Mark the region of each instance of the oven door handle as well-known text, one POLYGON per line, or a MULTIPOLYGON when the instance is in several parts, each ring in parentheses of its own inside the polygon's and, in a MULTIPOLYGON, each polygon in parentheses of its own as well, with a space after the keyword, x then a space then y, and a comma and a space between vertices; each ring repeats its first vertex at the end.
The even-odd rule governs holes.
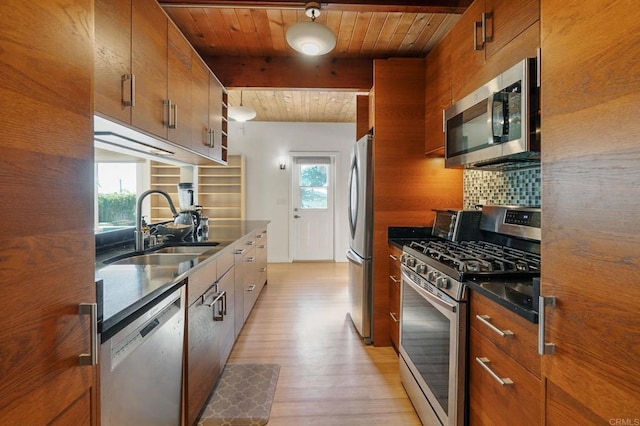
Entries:
POLYGON ((405 271, 401 271, 402 276, 402 280, 408 284, 421 295, 427 299, 433 304, 445 309, 450 312, 454 314, 457 310, 457 306, 449 303, 444 300, 433 295, 413 282, 411 278, 405 271))

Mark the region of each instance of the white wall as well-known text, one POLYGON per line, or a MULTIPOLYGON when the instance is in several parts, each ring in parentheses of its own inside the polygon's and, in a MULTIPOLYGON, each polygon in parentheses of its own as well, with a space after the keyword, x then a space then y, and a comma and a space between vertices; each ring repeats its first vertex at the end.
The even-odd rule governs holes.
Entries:
POLYGON ((291 201, 291 175, 290 152, 337 152, 336 173, 335 214, 335 261, 345 262, 349 243, 349 233, 347 213, 348 179, 352 146, 355 142, 356 126, 351 123, 335 123, 229 122, 229 153, 234 154, 244 154, 246 163, 246 194, 247 204, 246 219, 251 220, 267 219, 271 221, 268 229, 269 235, 268 262, 289 262, 291 258, 289 243, 289 221, 292 214, 291 201), (280 159, 287 159, 287 170, 279 170, 280 159))

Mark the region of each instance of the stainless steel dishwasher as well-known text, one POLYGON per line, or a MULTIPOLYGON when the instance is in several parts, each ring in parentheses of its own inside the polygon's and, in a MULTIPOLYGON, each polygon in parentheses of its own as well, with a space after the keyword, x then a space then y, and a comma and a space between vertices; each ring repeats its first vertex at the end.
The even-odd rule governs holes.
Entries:
POLYGON ((181 392, 185 307, 183 286, 143 312, 139 316, 108 340, 101 344, 100 357, 101 420, 103 425, 154 425, 179 425, 181 416, 181 392))

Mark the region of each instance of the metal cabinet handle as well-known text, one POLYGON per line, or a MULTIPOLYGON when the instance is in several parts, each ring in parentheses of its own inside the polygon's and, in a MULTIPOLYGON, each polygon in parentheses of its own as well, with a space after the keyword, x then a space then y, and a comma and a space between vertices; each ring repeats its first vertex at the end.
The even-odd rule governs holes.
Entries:
POLYGON ((398 261, 399 259, 395 256, 392 254, 390 254, 389 257, 394 261, 398 261))
POLYGON ((399 281, 395 276, 391 275, 389 277, 394 283, 398 283, 399 281))
POLYGON ((215 131, 212 129, 211 128, 208 132, 209 136, 209 146, 210 148, 214 148, 215 143, 215 139, 214 134, 215 136, 215 131))
POLYGON ((499 335, 504 338, 511 338, 515 336, 515 334, 510 330, 501 330, 491 323, 491 317, 488 315, 476 315, 476 318, 488 327, 493 331, 499 335))
POLYGON ((263 245, 265 244, 258 246, 258 248, 263 249, 267 246, 263 245))
POLYGON ((171 111, 173 114, 173 120, 172 122, 170 118, 169 124, 169 128, 174 129, 178 128, 177 127, 178 113, 178 108, 177 104, 171 104, 171 111))
POLYGON ((224 300, 226 292, 224 291, 217 294, 217 295, 211 303, 206 305, 207 306, 213 308, 213 321, 223 321, 224 317, 224 300), (220 301, 223 304, 222 309, 218 309, 218 305, 220 301))
POLYGON ((265 272, 268 270, 266 269, 268 268, 264 267, 260 269, 260 272, 265 272))
POLYGON ((122 105, 128 107, 135 107, 135 74, 125 74, 121 76, 121 95, 122 105), (124 94, 128 92, 128 100, 125 100, 124 94), (125 86, 128 81, 129 85, 128 90, 125 90, 125 86))
POLYGON ((261 233, 260 233, 256 235, 257 240, 258 239, 263 238, 263 234, 261 233))
POLYGON ((256 257, 255 256, 251 256, 247 258, 247 262, 249 262, 250 263, 255 261, 256 257))
POLYGON ((538 334, 538 355, 550 355, 555 353, 555 344, 545 342, 545 307, 547 306, 556 307, 556 300, 555 296, 539 296, 538 334))
POLYGON ((97 318, 97 303, 81 303, 79 306, 79 315, 90 315, 90 342, 91 350, 89 354, 83 353, 79 355, 79 364, 85 366, 93 366, 97 365, 98 359, 98 353, 97 318))
POLYGON ((487 28, 488 26, 487 21, 493 19, 493 15, 492 12, 485 12, 483 13, 482 14, 481 20, 482 26, 482 39, 483 45, 488 42, 491 42, 493 39, 493 28, 490 35, 487 34, 487 28))
POLYGON ((256 243, 256 241, 254 240, 250 240, 252 241, 248 241, 246 244, 250 246, 253 245, 257 244, 256 243))
POLYGON ((482 21, 477 21, 475 22, 474 23, 474 51, 479 51, 483 49, 484 48, 484 44, 478 44, 478 32, 479 28, 482 31, 483 26, 482 21))
POLYGON ((296 219, 301 218, 301 216, 296 214, 297 215, 295 215, 292 217, 296 219))
POLYGON ((491 361, 487 358, 483 357, 476 357, 475 359, 501 386, 509 386, 514 384, 512 380, 508 378, 502 378, 497 375, 488 365, 491 361))
POLYGON ((249 291, 250 292, 255 290, 256 285, 250 285, 248 286, 246 291, 249 291))
POLYGON ((234 253, 238 255, 241 255, 245 253, 246 251, 246 249, 236 249, 234 253))
POLYGON ((392 319, 395 323, 399 323, 399 319, 397 317, 395 313, 389 313, 392 319))

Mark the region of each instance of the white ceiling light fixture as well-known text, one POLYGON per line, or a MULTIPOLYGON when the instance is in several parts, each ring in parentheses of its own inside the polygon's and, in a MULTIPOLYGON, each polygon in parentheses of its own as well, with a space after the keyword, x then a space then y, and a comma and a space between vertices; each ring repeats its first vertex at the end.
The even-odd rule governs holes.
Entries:
POLYGON ((336 45, 336 36, 328 27, 314 21, 320 14, 320 4, 316 2, 310 2, 305 5, 305 14, 311 18, 312 22, 299 22, 288 28, 286 32, 286 39, 289 45, 295 50, 306 55, 315 56, 323 55, 333 50, 336 45))
POLYGON ((234 120, 234 121, 243 122, 251 120, 256 117, 257 113, 253 108, 244 106, 243 103, 242 90, 240 94, 241 95, 240 106, 234 107, 229 107, 228 112, 228 117, 234 120))

